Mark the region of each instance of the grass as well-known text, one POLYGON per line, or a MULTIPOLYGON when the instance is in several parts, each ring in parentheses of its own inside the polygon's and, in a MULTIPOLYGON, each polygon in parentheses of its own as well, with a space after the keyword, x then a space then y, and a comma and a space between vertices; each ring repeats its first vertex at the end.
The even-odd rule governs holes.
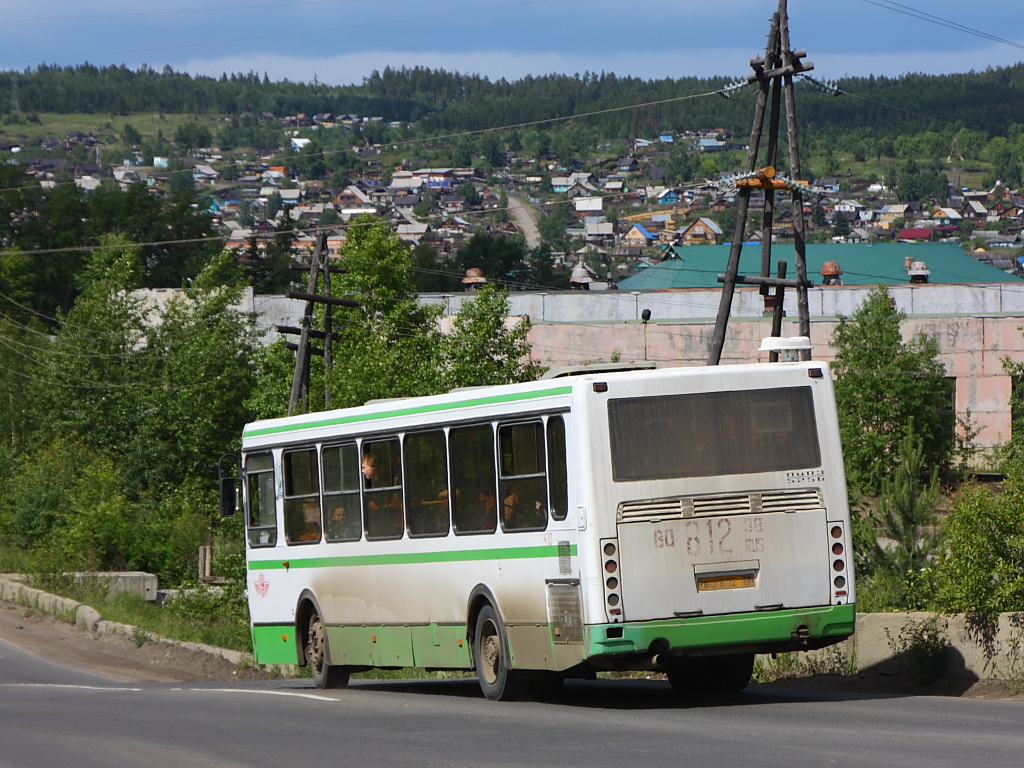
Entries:
POLYGON ((194 121, 204 124, 214 132, 224 117, 219 115, 203 115, 160 113, 137 113, 125 115, 113 115, 109 113, 33 113, 40 121, 23 119, 13 123, 8 116, 0 120, 0 137, 22 140, 28 146, 36 145, 43 136, 52 136, 63 140, 69 131, 74 130, 90 133, 106 145, 121 144, 120 135, 126 123, 131 125, 145 138, 156 137, 160 131, 165 138, 171 138, 180 125, 194 121))
POLYGON ((26 550, 7 546, 0 546, 0 574, 17 573, 27 573, 32 571, 32 560, 30 555, 26 550))
POLYGON ((93 608, 106 620, 135 627, 135 639, 140 646, 152 635, 188 642, 200 643, 245 652, 252 651, 247 620, 242 624, 238 612, 218 610, 224 599, 213 594, 191 599, 184 610, 172 603, 167 606, 158 605, 133 594, 109 591, 104 586, 94 583, 76 583, 61 577, 45 577, 38 586, 51 592, 70 598, 93 608), (207 604, 201 611, 196 605, 207 604))

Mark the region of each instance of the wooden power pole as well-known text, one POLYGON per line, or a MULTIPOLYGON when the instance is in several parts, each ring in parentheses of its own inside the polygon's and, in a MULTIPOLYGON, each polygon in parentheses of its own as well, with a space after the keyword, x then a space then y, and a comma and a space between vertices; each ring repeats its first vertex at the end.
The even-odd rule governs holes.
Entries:
MULTIPOLYGON (((337 298, 330 295, 330 272, 344 272, 343 268, 333 267, 327 264, 326 234, 321 232, 316 239, 310 266, 306 293, 286 292, 286 298, 306 301, 300 327, 276 325, 278 333, 299 335, 298 343, 288 343, 287 347, 296 351, 296 361, 291 390, 288 411, 289 416, 308 411, 311 354, 325 357, 326 378, 328 382, 332 358, 332 343, 333 337, 332 306, 359 307, 361 303, 356 299, 337 298), (312 329, 314 308, 317 303, 325 305, 324 331, 319 331, 312 329), (322 271, 324 279, 324 294, 316 294, 319 277, 322 271), (312 347, 311 338, 324 341, 323 348, 312 347)), ((325 383, 325 404, 329 404, 331 399, 329 385, 325 383)))
MULTIPOLYGON (((813 70, 813 63, 803 60, 806 51, 790 49, 787 0, 779 0, 778 10, 772 18, 765 55, 749 60, 753 71, 747 81, 759 85, 745 171, 736 181, 738 193, 737 216, 726 271, 718 279, 724 284, 707 362, 712 366, 720 363, 736 283, 758 285, 765 296, 774 288, 772 336, 780 336, 785 288, 794 288, 797 292, 799 331, 804 336, 810 335, 806 269, 803 208, 803 192, 806 187, 799 179, 800 171, 793 79, 796 74, 813 70), (779 262, 777 277, 770 277, 772 231, 776 189, 787 189, 791 191, 795 254, 795 279, 786 279, 786 262, 779 262), (751 194, 754 189, 763 190, 765 198, 762 225, 761 267, 759 276, 738 275, 739 264, 751 194), (789 151, 790 180, 776 176, 780 114, 783 104, 785 109, 789 151), (765 167, 758 168, 758 159, 764 128, 766 110, 769 114, 765 167)), ((801 350, 802 357, 809 360, 809 350, 801 350)))

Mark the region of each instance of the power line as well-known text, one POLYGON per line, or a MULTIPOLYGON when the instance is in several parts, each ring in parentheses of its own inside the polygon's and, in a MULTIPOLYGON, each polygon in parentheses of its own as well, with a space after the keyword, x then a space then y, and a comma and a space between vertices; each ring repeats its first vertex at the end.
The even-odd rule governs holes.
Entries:
POLYGON ((1019 49, 1024 51, 1024 45, 959 23, 891 0, 862 0, 862 2, 930 23, 977 37, 1019 49))

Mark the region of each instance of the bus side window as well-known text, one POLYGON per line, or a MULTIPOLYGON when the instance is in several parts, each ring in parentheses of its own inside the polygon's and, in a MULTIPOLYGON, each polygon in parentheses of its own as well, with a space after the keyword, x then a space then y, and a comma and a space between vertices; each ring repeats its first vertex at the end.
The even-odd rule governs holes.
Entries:
POLYGON ((403 512, 400 446, 397 438, 364 442, 362 446, 361 470, 363 477, 363 503, 364 523, 367 539, 380 539, 401 538, 403 531, 403 512))
POLYGON ((502 505, 502 528, 508 531, 541 530, 546 527, 548 504, 546 481, 544 427, 542 421, 499 425, 500 486, 502 505))
POLYGON ((325 538, 329 541, 349 541, 358 540, 361 536, 361 517, 360 512, 359 481, 360 473, 357 447, 354 442, 342 445, 325 447, 322 453, 323 477, 324 522, 325 538))
POLYGON ((245 487, 246 523, 248 530, 249 544, 254 547, 274 546, 277 541, 276 501, 274 464, 272 455, 268 453, 246 456, 244 465, 245 487))
POLYGON ((447 534, 449 529, 449 494, 447 482, 447 457, 445 434, 440 430, 410 434, 405 437, 405 482, 408 532, 410 536, 434 536, 447 534))
POLYGON ((547 434, 548 479, 550 498, 550 514, 553 520, 564 520, 568 512, 568 487, 565 426, 563 418, 559 416, 553 416, 548 419, 546 428, 547 434))
POLYGON ((453 523, 457 534, 473 534, 494 533, 497 525, 497 502, 494 451, 494 433, 490 423, 451 429, 449 433, 449 447, 451 480, 450 487, 453 523))
POLYGON ((319 487, 319 474, 316 450, 311 448, 284 453, 284 505, 286 538, 289 544, 318 542, 321 536, 321 517, 319 487))

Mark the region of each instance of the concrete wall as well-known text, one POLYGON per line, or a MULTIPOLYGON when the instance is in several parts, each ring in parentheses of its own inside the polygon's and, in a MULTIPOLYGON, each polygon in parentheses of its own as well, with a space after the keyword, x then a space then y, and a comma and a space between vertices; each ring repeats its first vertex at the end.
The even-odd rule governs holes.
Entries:
MULTIPOLYGON (((838 647, 845 658, 854 660, 858 671, 864 673, 916 673, 914 658, 905 651, 914 638, 921 636, 920 627, 926 622, 935 621, 941 637, 948 643, 943 653, 944 661, 943 676, 982 679, 1024 680, 1024 614, 1003 614, 990 626, 981 626, 962 614, 944 615, 909 612, 896 613, 862 614, 858 616, 855 636, 838 647)), ((836 652, 830 648, 814 653, 820 657, 836 652)))
MULTIPOLYGON (((1011 435, 1010 400, 1012 381, 1003 368, 1004 359, 1024 362, 1024 316, 974 316, 956 315, 944 317, 910 317, 903 325, 905 339, 921 333, 936 339, 947 375, 956 378, 956 414, 965 419, 969 411, 972 424, 978 429, 977 443, 985 448, 1007 441, 1011 435)), ((714 325, 712 320, 682 322, 653 320, 646 324, 632 320, 623 322, 532 323, 529 337, 535 360, 546 366, 613 360, 652 360, 660 366, 692 366, 705 364, 714 325)), ((721 363, 726 364, 767 360, 767 354, 757 351, 762 339, 772 332, 769 318, 738 318, 730 322, 721 363)), ((837 322, 836 318, 812 318, 811 333, 814 359, 829 361, 835 356, 829 342, 837 322)), ((798 335, 797 324, 790 317, 784 324, 782 336, 798 335)))
MULTIPOLYGON (((705 364, 721 293, 718 289, 684 289, 640 292, 617 291, 515 292, 510 295, 510 316, 530 318, 530 340, 537 363, 551 367, 583 362, 619 360, 654 360, 661 366, 689 366, 705 364), (652 313, 647 324, 640 319, 645 308, 652 313)), ((896 306, 909 316, 903 328, 906 339, 921 332, 935 339, 948 375, 956 378, 956 412, 961 418, 970 413, 980 447, 991 447, 1009 439, 1011 379, 1003 371, 1003 360, 1024 361, 1024 283, 889 285, 896 306)), ((755 287, 737 288, 721 362, 728 364, 767 359, 757 350, 763 337, 770 335, 770 319, 764 316, 764 301, 755 287)), ((813 287, 808 293, 814 359, 831 360, 829 343, 839 315, 849 316, 858 309, 872 286, 813 287)), ((304 303, 279 296, 254 295, 248 290, 238 308, 256 312, 260 326, 268 330, 266 342, 275 339, 274 324, 298 326, 304 303)), ((421 295, 422 302, 443 305, 449 321, 471 294, 421 295)), ((785 302, 787 316, 782 335, 798 335, 795 291, 787 291, 785 302)), ((165 304, 174 291, 152 291, 152 301, 165 304)))

